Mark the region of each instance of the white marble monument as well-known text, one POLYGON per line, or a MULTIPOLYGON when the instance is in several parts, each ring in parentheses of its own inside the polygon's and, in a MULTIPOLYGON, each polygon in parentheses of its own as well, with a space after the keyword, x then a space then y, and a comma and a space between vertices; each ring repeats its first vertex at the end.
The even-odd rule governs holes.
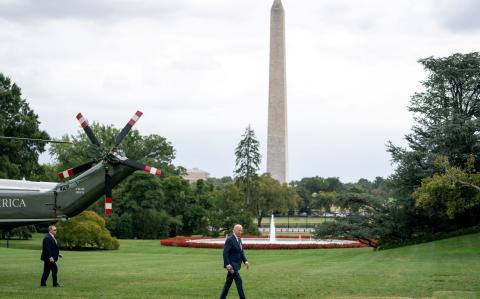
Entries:
POLYGON ((267 171, 274 178, 283 183, 288 181, 288 150, 287 117, 286 75, 285 50, 285 19, 283 6, 281 0, 274 0, 271 10, 270 37, 270 55, 269 78, 269 95, 268 118, 267 157, 267 171))

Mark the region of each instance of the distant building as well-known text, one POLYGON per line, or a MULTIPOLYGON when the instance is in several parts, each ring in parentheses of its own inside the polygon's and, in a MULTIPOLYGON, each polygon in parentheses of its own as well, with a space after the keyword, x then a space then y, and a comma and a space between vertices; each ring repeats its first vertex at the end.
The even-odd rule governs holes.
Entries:
POLYGON ((191 183, 193 183, 201 179, 206 180, 209 178, 210 174, 207 172, 203 170, 196 168, 192 168, 194 169, 189 169, 187 170, 187 174, 182 177, 187 180, 191 183))

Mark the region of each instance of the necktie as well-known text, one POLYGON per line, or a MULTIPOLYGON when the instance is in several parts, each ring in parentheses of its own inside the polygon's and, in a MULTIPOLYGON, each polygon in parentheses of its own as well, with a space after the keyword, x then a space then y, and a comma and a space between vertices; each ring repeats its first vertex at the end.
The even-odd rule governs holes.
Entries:
POLYGON ((240 238, 237 238, 239 245, 241 250, 243 250, 243 248, 242 243, 240 238))

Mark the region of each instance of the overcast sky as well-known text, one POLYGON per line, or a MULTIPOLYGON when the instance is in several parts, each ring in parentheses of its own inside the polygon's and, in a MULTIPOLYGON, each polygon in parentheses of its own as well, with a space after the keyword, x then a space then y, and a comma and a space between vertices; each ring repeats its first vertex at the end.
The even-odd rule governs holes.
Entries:
MULTIPOLYGON (((76 133, 80 128, 74 116, 81 111, 87 119, 122 128, 137 109, 145 113, 135 127, 143 134, 159 134, 167 138, 177 150, 176 165, 201 168, 216 177, 232 175, 235 161, 234 150, 246 126, 251 125, 260 141, 263 158, 261 173, 265 172, 268 94, 269 19, 272 0, 148 0, 82 0, 74 1, 52 0, 0 0, 0 71, 19 85, 30 106, 39 116, 42 128, 55 138, 76 133)), ((480 1, 470 0, 283 0, 286 17, 286 37, 289 149, 289 180, 312 176, 337 177, 346 182, 391 175, 393 170, 385 145, 389 139, 397 145, 405 145, 403 138, 413 125, 412 116, 406 109, 412 94, 422 90, 420 82, 426 75, 417 61, 421 58, 479 51, 480 37, 480 1)))

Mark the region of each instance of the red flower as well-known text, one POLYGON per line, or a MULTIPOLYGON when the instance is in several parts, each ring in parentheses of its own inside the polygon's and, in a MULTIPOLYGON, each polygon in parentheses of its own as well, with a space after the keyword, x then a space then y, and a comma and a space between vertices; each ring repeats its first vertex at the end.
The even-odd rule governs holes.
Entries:
MULTIPOLYGON (((368 246, 357 241, 355 243, 345 244, 334 244, 336 243, 328 244, 243 244, 244 248, 249 249, 316 249, 321 248, 325 249, 332 248, 355 248, 366 247, 368 246)), ((209 239, 211 238, 193 237, 185 237, 177 236, 177 237, 161 240, 160 244, 164 246, 190 247, 195 248, 223 248, 224 244, 222 243, 205 243, 187 242, 191 240, 205 239, 209 239)), ((241 238, 268 238, 268 236, 244 236, 241 238)), ((276 237, 280 239, 286 236, 276 237)), ((220 240, 224 240, 223 238, 219 239, 220 240)))

